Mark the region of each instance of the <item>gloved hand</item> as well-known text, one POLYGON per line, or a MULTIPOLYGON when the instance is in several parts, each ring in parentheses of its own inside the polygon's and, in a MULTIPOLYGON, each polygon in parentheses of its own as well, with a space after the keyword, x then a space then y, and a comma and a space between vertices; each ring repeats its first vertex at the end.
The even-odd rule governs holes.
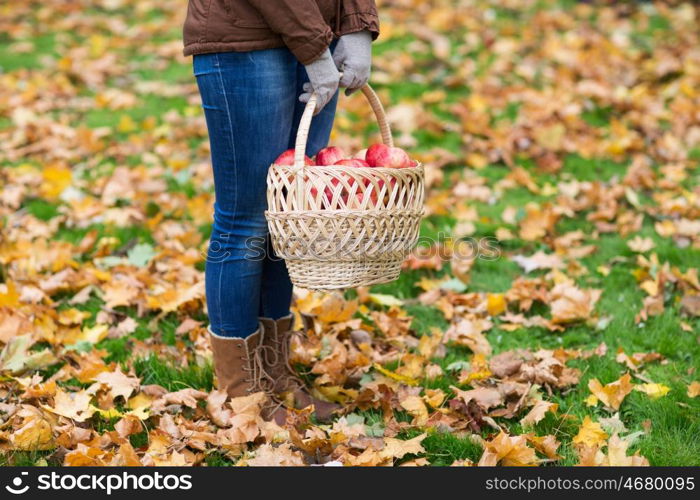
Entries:
POLYGON ((333 54, 333 58, 338 68, 343 74, 340 83, 340 87, 347 87, 346 95, 350 95, 368 82, 370 74, 372 57, 371 50, 372 36, 370 32, 365 30, 341 36, 333 54))
POLYGON ((314 114, 318 114, 323 108, 334 96, 339 86, 340 74, 334 62, 329 49, 317 59, 305 66, 310 82, 303 85, 304 92, 299 98, 300 102, 308 103, 312 92, 316 92, 317 98, 316 108, 314 114))

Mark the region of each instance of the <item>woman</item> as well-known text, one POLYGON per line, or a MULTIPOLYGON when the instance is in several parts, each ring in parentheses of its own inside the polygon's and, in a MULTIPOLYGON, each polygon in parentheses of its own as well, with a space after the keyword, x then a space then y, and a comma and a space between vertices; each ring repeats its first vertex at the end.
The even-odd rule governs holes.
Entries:
MULTIPOLYGON (((368 81, 371 63, 371 41, 378 36, 378 21, 374 0, 190 0, 184 27, 185 55, 194 55, 194 71, 200 92, 210 138, 216 198, 213 227, 205 271, 206 293, 215 370, 219 386, 233 398, 262 390, 273 396, 284 394, 288 403, 302 408, 314 403, 317 417, 326 418, 334 406, 312 398, 288 366, 289 335, 293 321, 290 312, 292 286, 284 263, 271 252, 264 213, 266 206, 266 176, 268 167, 282 151, 293 147, 301 114, 313 91, 318 95, 316 111, 309 136, 306 154, 312 156, 327 145, 334 118, 339 86, 346 87, 347 94, 358 89, 368 81), (262 240, 267 251, 257 251, 262 240)), ((284 416, 284 410, 278 405, 266 415, 281 421, 284 416)))

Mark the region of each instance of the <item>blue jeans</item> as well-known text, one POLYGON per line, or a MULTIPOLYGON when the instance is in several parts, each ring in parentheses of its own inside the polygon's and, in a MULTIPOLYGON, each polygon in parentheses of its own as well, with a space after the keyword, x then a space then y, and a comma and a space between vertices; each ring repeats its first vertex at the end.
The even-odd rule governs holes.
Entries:
MULTIPOLYGON (((257 331, 259 315, 276 319, 289 315, 292 296, 292 286, 284 262, 272 253, 264 211, 266 207, 266 175, 269 166, 281 152, 294 146, 297 129, 304 107, 298 100, 304 82, 309 81, 305 70, 287 48, 256 51, 213 53, 194 56, 194 71, 201 96, 210 139, 215 191, 214 220, 205 269, 206 298, 211 328, 215 334, 227 337, 246 337, 257 331)), ((310 157, 327 145, 334 119, 337 95, 313 121, 306 152, 310 157)))

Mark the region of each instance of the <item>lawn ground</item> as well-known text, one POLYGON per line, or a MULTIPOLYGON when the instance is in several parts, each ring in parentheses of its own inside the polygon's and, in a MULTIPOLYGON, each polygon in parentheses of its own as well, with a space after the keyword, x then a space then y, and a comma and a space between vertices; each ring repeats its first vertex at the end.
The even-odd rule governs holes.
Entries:
MULTIPOLYGON (((420 249, 397 282, 346 293, 340 307, 337 298, 300 295, 299 309, 319 315, 317 343, 299 347, 298 362, 318 391, 348 406, 342 425, 361 422, 364 437, 411 439, 424 434, 421 450, 393 456, 392 461, 445 465, 483 461, 490 442, 501 463, 519 463, 500 448, 496 435, 553 437, 559 446, 554 454, 528 441, 540 464, 572 465, 586 461, 584 447, 612 456, 613 436, 623 437, 628 458, 637 454, 655 465, 700 465, 699 335, 700 169, 698 10, 690 4, 645 3, 593 6, 570 1, 395 1, 380 2, 384 33, 376 43, 373 83, 387 105, 397 142, 426 164, 428 195, 420 249), (574 381, 564 381, 559 371, 548 381, 517 371, 499 376, 493 358, 516 350, 539 351, 577 371, 574 381), (478 410, 470 410, 466 391, 501 390, 501 399, 491 407, 473 392, 478 410), (477 257, 459 258, 459 242, 493 245, 477 257), (533 423, 521 422, 538 401, 553 403, 533 423), (372 340, 362 348, 348 331, 365 330, 372 340), (507 381, 528 385, 513 397, 502 392, 507 381), (586 417, 602 434, 585 440, 586 417), (390 388, 389 404, 379 398, 381 383, 390 388), (594 380, 604 385, 624 381, 598 392, 594 380)), ((206 131, 189 60, 181 56, 180 26, 186 2, 100 1, 96 2, 29 2, 1 7, 0 56, 0 339, 6 346, 0 358, 2 464, 80 463, 81 445, 98 449, 105 464, 120 454, 96 443, 96 436, 109 435, 135 406, 127 400, 89 391, 99 374, 120 369, 138 382, 126 396, 137 397, 141 386, 212 391, 214 382, 206 339, 202 280, 213 198, 206 131), (60 410, 59 394, 90 395, 90 418, 60 410), (66 422, 89 433, 67 438, 66 422), (26 333, 29 346, 15 340, 26 333)), ((359 150, 377 135, 361 95, 343 99, 331 142, 359 150)), ((228 466, 255 455, 256 446, 199 446, 180 439, 177 453, 185 462, 228 466)), ((127 440, 138 457, 151 456, 156 463, 179 463, 170 452, 156 452, 162 421, 155 410, 127 440)), ((343 462, 382 460, 349 445, 330 454, 343 462)), ((178 426, 197 421, 201 407, 184 405, 178 426)))

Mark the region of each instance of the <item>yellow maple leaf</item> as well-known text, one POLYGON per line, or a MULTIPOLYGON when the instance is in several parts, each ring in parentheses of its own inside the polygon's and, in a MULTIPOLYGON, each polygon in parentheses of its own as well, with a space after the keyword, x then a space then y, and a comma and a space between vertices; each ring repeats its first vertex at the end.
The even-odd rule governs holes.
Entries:
POLYGON ((601 290, 591 289, 581 289, 574 285, 569 283, 559 283, 550 292, 552 319, 554 323, 562 324, 574 322, 588 319, 593 313, 594 307, 601 294, 601 290))
POLYGON ((468 153, 465 158, 468 165, 478 170, 483 168, 488 165, 488 158, 482 154, 476 153, 468 153))
POLYGON ((608 437, 608 435, 602 428, 599 423, 592 421, 589 416, 586 416, 583 421, 578 433, 573 439, 573 443, 592 447, 596 447, 602 445, 608 437))
POLYGON ((534 425, 541 421, 545 416, 547 412, 556 413, 558 408, 558 404, 540 400, 533 407, 527 415, 520 420, 521 425, 525 427, 534 425))
POLYGON ((627 450, 630 444, 616 434, 609 439, 607 454, 602 464, 600 465, 611 466, 650 466, 648 460, 637 452, 629 457, 627 454, 627 450))
POLYGON ((414 395, 406 398, 400 402, 401 407, 405 409, 410 415, 414 417, 414 424, 418 426, 424 426, 428 419, 428 410, 423 400, 420 396, 414 395))
POLYGON ((10 435, 10 440, 13 448, 17 450, 33 451, 34 450, 46 450, 54 448, 53 434, 53 430, 50 422, 38 415, 31 415, 23 421, 22 426, 10 435))
POLYGON ((483 380, 493 375, 491 371, 487 369, 482 370, 465 372, 464 376, 460 376, 459 381, 460 384, 468 384, 473 381, 478 380, 483 380))
POLYGON ((80 336, 77 340, 80 341, 85 341, 90 343, 95 344, 106 338, 108 334, 109 326, 105 324, 99 324, 99 323, 91 327, 86 327, 82 329, 80 336))
POLYGON ((424 371, 424 367, 427 361, 423 356, 410 353, 406 353, 400 359, 400 365, 395 372, 399 375, 418 380, 423 376, 424 371))
POLYGON ((478 318, 462 318, 455 324, 450 327, 445 334, 444 339, 447 341, 454 341, 455 343, 469 347, 475 354, 481 354, 485 356, 490 356, 492 352, 492 347, 483 332, 492 328, 493 324, 490 320, 478 318))
POLYGON ((244 459, 242 465, 255 466, 300 466, 305 464, 301 453, 292 449, 289 443, 284 443, 276 447, 266 442, 258 448, 254 453, 254 457, 250 458, 244 459))
POLYGON ((631 376, 627 373, 617 380, 604 386, 596 379, 590 379, 588 386, 589 390, 601 401, 608 407, 613 409, 618 410, 623 400, 633 389, 631 382, 631 376))
POLYGON ((420 443, 427 437, 427 432, 408 440, 402 440, 388 437, 384 439, 385 443, 385 446, 380 453, 381 456, 388 459, 391 458, 399 459, 408 454, 417 454, 424 453, 425 450, 420 443))
POLYGON ((501 314, 506 311, 507 305, 504 294, 500 293, 496 294, 488 294, 487 299, 487 311, 489 315, 494 316, 501 314))
POLYGON ((537 128, 534 132, 534 137, 538 144, 547 149, 554 150, 560 149, 566 134, 566 129, 564 124, 558 122, 547 126, 537 128))
POLYGON ((106 419, 110 419, 124 416, 124 414, 115 408, 103 409, 97 408, 93 406, 94 412, 99 414, 102 417, 106 419))
POLYGON ((11 282, 4 284, 0 284, 0 307, 4 306, 13 307, 19 307, 19 293, 18 295, 15 285, 11 282))
POLYGON ((88 312, 79 310, 75 308, 71 308, 59 312, 58 321, 60 324, 68 326, 73 325, 80 325, 83 321, 92 315, 88 312))
POLYGON ((527 434, 526 437, 528 442, 532 444, 536 449, 552 460, 557 460, 561 458, 557 451, 561 443, 556 439, 554 435, 536 436, 533 434, 527 434))
POLYGON ((654 280, 645 280, 640 286, 641 289, 645 291, 648 295, 653 297, 658 295, 660 290, 659 289, 659 283, 654 280))
POLYGON ((418 385, 418 380, 413 378, 401 375, 391 371, 383 367, 377 363, 373 364, 374 369, 378 371, 384 375, 392 379, 408 385, 414 386, 418 385))
POLYGON ((124 114, 121 115, 117 126, 117 130, 122 133, 126 133, 133 132, 137 127, 136 123, 131 116, 124 114))
POLYGON ((310 292, 296 300, 296 306, 300 312, 315 315, 318 320, 323 324, 327 323, 342 322, 351 319, 357 310, 358 304, 357 300, 346 301, 341 295, 336 293, 326 294, 315 292, 310 292))
POLYGON ((636 391, 643 392, 653 399, 657 399, 666 395, 670 391, 670 387, 662 384, 654 383, 646 383, 640 385, 634 386, 636 391))
POLYGON ((431 358, 434 354, 437 349, 440 345, 442 340, 442 334, 439 330, 429 335, 427 334, 421 336, 419 341, 418 350, 421 356, 427 358, 431 358))
POLYGON ((330 385, 328 386, 318 386, 313 388, 313 392, 318 391, 325 399, 342 404, 346 404, 350 401, 355 400, 358 396, 358 391, 355 389, 347 388, 337 385, 330 385))
POLYGON ((77 449, 68 452, 64 458, 64 466, 104 466, 109 465, 109 462, 112 456, 112 452, 108 452, 96 447, 92 447, 82 444, 78 444, 77 449))
POLYGON ((446 396, 445 392, 440 389, 426 389, 423 398, 425 402, 433 408, 438 408, 442 405, 445 400, 446 396))
POLYGON ((110 395, 113 399, 120 396, 126 401, 128 400, 132 393, 138 389, 140 381, 137 377, 130 377, 122 372, 121 368, 117 367, 115 371, 110 372, 104 371, 98 374, 95 378, 96 381, 108 387, 110 395))
POLYGON ((41 405, 42 408, 55 414, 63 416, 79 422, 83 422, 92 416, 98 409, 91 404, 92 395, 85 391, 73 392, 66 392, 58 387, 54 400, 54 406, 45 405, 41 405))
POLYGON ((43 181, 40 189, 41 195, 49 199, 55 199, 72 183, 72 171, 67 167, 59 164, 43 167, 42 172, 43 181))
POLYGON ((536 466, 539 462, 534 449, 527 446, 527 440, 526 435, 511 436, 503 431, 493 439, 484 443, 484 451, 479 462, 479 466, 494 466, 500 463, 502 466, 536 466))

